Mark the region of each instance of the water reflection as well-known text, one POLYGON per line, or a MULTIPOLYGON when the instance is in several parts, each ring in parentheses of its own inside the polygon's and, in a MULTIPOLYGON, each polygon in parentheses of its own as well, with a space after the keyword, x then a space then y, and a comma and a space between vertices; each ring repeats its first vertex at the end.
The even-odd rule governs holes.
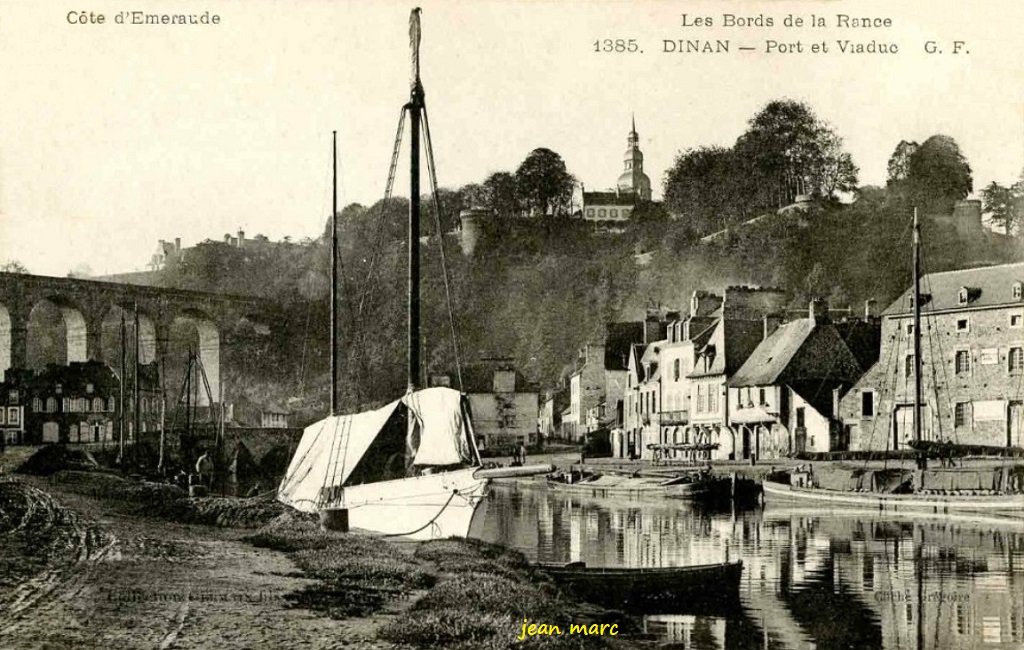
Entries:
POLYGON ((875 513, 823 514, 813 510, 771 507, 742 512, 706 510, 684 502, 637 502, 593 499, 503 485, 496 487, 474 526, 474 536, 515 547, 539 563, 581 561, 594 566, 665 567, 743 559, 740 608, 723 612, 661 612, 644 616, 643 630, 681 648, 918 648, 1021 647, 1024 643, 1024 524, 974 526, 967 521, 939 517, 903 519, 875 513))

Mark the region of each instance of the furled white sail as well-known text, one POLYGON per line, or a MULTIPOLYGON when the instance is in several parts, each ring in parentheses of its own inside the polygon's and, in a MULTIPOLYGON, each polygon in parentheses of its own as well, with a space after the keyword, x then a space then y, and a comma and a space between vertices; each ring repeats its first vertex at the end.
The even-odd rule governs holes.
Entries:
POLYGON ((380 470, 382 480, 386 470, 394 471, 394 458, 386 460, 370 448, 393 450, 396 434, 405 438, 400 468, 412 465, 414 476, 416 466, 450 466, 473 463, 476 458, 462 408, 462 394, 449 388, 436 387, 413 392, 377 410, 354 414, 328 417, 307 427, 278 490, 278 500, 299 510, 310 512, 337 500, 340 495, 339 488, 345 487, 365 456, 368 464, 381 467, 364 467, 354 482, 376 481, 380 479, 367 477, 380 470), (397 430, 395 417, 401 413, 407 415, 408 429, 397 430))

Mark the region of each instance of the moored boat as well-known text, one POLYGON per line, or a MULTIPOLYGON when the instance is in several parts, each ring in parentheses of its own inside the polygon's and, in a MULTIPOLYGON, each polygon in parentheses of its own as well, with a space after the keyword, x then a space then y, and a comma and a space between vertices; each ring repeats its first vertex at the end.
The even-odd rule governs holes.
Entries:
POLYGON ((631 499, 654 499, 675 498, 680 499, 695 498, 708 494, 710 487, 709 479, 695 474, 669 478, 638 477, 600 474, 584 475, 577 479, 578 473, 567 473, 553 477, 549 476, 545 485, 553 491, 596 497, 623 497, 631 499))
POLYGON ((975 493, 943 494, 864 492, 842 491, 815 487, 797 486, 765 479, 762 487, 766 504, 801 502, 827 508, 832 507, 843 508, 858 507, 876 510, 945 513, 956 511, 984 512, 1013 516, 1024 517, 1024 494, 979 494, 975 493))

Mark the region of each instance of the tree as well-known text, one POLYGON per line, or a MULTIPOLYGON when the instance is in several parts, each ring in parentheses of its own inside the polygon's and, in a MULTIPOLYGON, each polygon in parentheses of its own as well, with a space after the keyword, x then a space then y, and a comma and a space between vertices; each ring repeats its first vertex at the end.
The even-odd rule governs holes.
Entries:
POLYGON ((915 203, 926 209, 933 210, 950 211, 955 201, 965 198, 973 188, 972 171, 955 140, 947 135, 932 135, 910 156, 908 180, 911 197, 915 203))
POLYGON ((11 273, 20 273, 25 274, 30 273, 26 266, 19 261, 15 260, 11 260, 0 265, 0 271, 11 273))
POLYGON ((920 146, 917 142, 901 140, 901 142, 897 145, 889 159, 887 166, 887 185, 892 186, 901 182, 908 178, 910 171, 910 159, 920 146))
POLYGON ((981 193, 984 213, 989 214, 989 218, 993 225, 1003 228, 1005 234, 1009 235, 1020 222, 1022 216, 1021 212, 1022 202, 1020 193, 1024 183, 1019 182, 1012 187, 1004 187, 993 181, 981 193))
POLYGON ((575 179, 568 171, 564 162, 560 155, 546 148, 539 148, 532 151, 519 167, 515 175, 517 194, 526 208, 541 215, 563 215, 568 213, 575 179))
POLYGON ((750 120, 748 130, 738 139, 734 149, 738 160, 750 167, 746 177, 755 182, 750 186, 754 193, 750 198, 761 208, 790 202, 798 194, 808 194, 824 198, 833 197, 836 192, 853 190, 856 185, 857 169, 849 155, 842 150, 842 140, 830 125, 818 119, 807 104, 790 100, 775 100, 770 102, 750 120))
POLYGON ((735 200, 739 195, 734 189, 738 183, 735 161, 731 150, 720 147, 697 147, 677 154, 674 164, 664 175, 664 203, 669 212, 682 218, 688 226, 698 233, 712 232, 726 226, 738 206, 735 200))
POLYGON ((521 213, 521 207, 518 197, 517 190, 516 177, 507 172, 495 172, 490 175, 481 186, 482 192, 483 206, 489 209, 499 218, 511 218, 521 213))

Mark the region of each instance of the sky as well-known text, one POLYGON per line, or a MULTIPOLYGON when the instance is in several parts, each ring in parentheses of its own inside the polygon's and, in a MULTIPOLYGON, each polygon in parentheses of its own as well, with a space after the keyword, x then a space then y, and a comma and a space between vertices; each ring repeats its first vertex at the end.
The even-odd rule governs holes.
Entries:
MULTIPOLYGON (((86 9, 106 15, 105 24, 69 25, 66 14, 84 5, 0 0, 0 263, 17 259, 35 273, 59 276, 84 267, 97 274, 143 269, 161 239, 180 237, 185 246, 233 232, 299 239, 318 236, 330 211, 331 130, 339 131, 340 204, 371 203, 382 196, 400 108, 409 94, 408 13, 413 5, 396 2, 239 2, 89 3, 86 9), (112 22, 122 9, 219 13, 216 26, 125 26, 112 22)), ((991 182, 1011 183, 1024 167, 1024 2, 991 0, 973 3, 909 1, 898 3, 841 0, 829 2, 423 2, 422 70, 440 185, 453 188, 517 166, 532 149, 543 146, 561 153, 571 172, 591 190, 612 187, 621 169, 631 113, 635 115, 647 172, 659 196, 664 173, 680 150, 701 145, 731 145, 760 106, 781 96, 806 102, 843 137, 865 183, 884 184, 886 161, 897 143, 942 133, 955 137, 974 170, 975 190, 991 182), (663 39, 730 39, 732 52, 721 54, 664 54, 663 39), (840 54, 835 43, 839 40, 896 42, 902 51, 896 56, 840 54), (829 54, 766 54, 768 40, 829 43, 829 54), (834 26, 837 13, 891 18, 892 28, 840 29, 834 26), (595 39, 637 38, 643 54, 594 53, 595 39), (723 14, 773 17, 775 27, 726 28, 721 24, 723 14), (786 14, 826 16, 829 28, 783 28, 786 14), (682 13, 713 18, 714 27, 683 27, 682 13), (963 40, 969 53, 951 55, 952 40, 963 40), (942 55, 923 52, 927 40, 938 40, 942 55)), ((395 194, 406 194, 402 178, 395 194)))

